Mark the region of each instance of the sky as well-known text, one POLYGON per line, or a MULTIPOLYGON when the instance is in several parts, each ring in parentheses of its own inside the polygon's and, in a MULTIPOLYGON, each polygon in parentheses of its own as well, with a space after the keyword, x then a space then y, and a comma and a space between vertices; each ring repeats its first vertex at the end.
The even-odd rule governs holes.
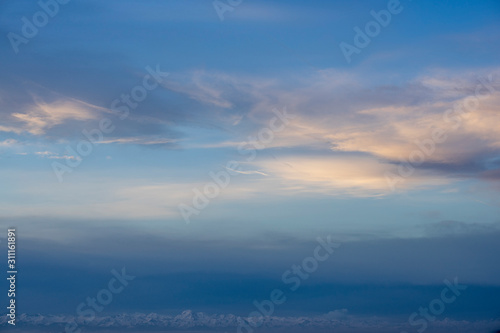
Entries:
MULTIPOLYGON (((65 322, 77 323, 80 330, 103 331, 108 328, 138 332, 149 330, 259 332, 378 332, 490 332, 500 328, 500 268, 495 254, 499 252, 500 125, 500 3, 496 1, 363 1, 157 0, 135 1, 22 0, 0 2, 0 106, 0 248, 7 253, 7 228, 16 228, 18 261, 17 326, 9 325, 4 314, 0 320, 2 330, 75 332, 65 322), (110 302, 82 320, 78 305, 110 287, 109 281, 125 270, 131 277, 116 294, 110 302), (451 303, 441 300, 450 283, 465 286, 451 303), (431 304, 445 306, 431 319, 415 312, 431 304), (276 299, 270 314, 255 305, 272 299, 276 299), (284 302, 270 296, 273 290, 283 291, 284 302)), ((1 313, 6 314, 7 296, 0 297, 1 313)))

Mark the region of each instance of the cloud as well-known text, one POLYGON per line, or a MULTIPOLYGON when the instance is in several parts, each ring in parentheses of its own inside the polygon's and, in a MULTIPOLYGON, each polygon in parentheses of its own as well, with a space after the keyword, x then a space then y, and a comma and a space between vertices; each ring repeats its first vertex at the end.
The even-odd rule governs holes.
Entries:
POLYGON ((449 183, 454 180, 472 177, 476 178, 487 169, 487 160, 500 151, 500 136, 496 124, 500 123, 500 83, 494 80, 499 77, 500 71, 496 68, 489 71, 456 73, 441 71, 434 71, 397 86, 389 86, 373 83, 355 72, 349 74, 336 70, 324 70, 298 80, 289 91, 283 89, 282 82, 251 78, 235 78, 228 75, 199 73, 193 78, 194 86, 182 92, 192 96, 202 103, 221 107, 224 111, 217 115, 221 118, 238 115, 238 120, 233 124, 237 129, 230 140, 204 143, 190 147, 213 148, 232 147, 236 149, 243 144, 247 144, 249 136, 256 137, 259 131, 267 127, 274 107, 286 107, 295 117, 282 132, 274 133, 273 140, 260 149, 269 149, 274 153, 280 149, 288 149, 286 158, 293 160, 296 170, 281 167, 272 160, 260 161, 258 167, 268 169, 263 171, 290 181, 298 181, 303 177, 302 185, 323 183, 325 187, 349 189, 352 194, 363 188, 379 194, 387 186, 383 175, 387 172, 393 172, 400 163, 417 160, 417 172, 408 177, 404 186, 408 189, 449 183), (365 154, 362 159, 338 155, 334 162, 327 151, 348 153, 365 154), (199 80, 206 80, 214 90, 206 90, 199 80), (316 155, 311 161, 307 161, 312 150, 316 155), (291 156, 291 149, 297 156, 291 156))
POLYGON ((352 125, 333 129, 334 134, 325 136, 334 143, 333 150, 366 152, 391 161, 408 160, 412 152, 416 150, 431 152, 426 157, 427 162, 448 163, 463 163, 483 152, 488 152, 499 148, 500 136, 494 125, 500 121, 500 115, 497 110, 500 99, 500 93, 484 98, 475 110, 470 110, 463 116, 453 113, 447 114, 448 110, 452 110, 455 103, 464 103, 468 101, 468 97, 462 98, 452 103, 436 102, 430 105, 407 107, 390 107, 362 110, 358 113, 368 115, 373 120, 371 124, 352 125), (432 130, 439 130, 444 142, 435 140, 432 130), (421 148, 430 141, 435 142, 428 148, 421 148), (451 122, 450 114, 457 118, 451 122), (459 124, 459 128, 454 128, 455 124, 459 124), (437 114, 435 110, 443 110, 437 114))
MULTIPOLYGON (((369 153, 379 158, 394 161, 407 158, 412 151, 419 148, 419 143, 431 138, 433 129, 442 129, 446 136, 445 142, 437 144, 436 151, 427 157, 427 162, 448 163, 462 163, 480 153, 500 148, 500 136, 494 125, 499 122, 500 83, 493 81, 483 84, 467 76, 444 76, 439 74, 423 76, 399 87, 377 86, 370 88, 355 74, 349 74, 331 70, 324 70, 315 75, 302 78, 297 87, 288 92, 282 89, 279 82, 252 78, 237 78, 222 74, 199 72, 193 74, 189 88, 177 88, 179 83, 170 82, 169 87, 196 99, 200 102, 232 110, 240 114, 235 124, 242 124, 241 111, 245 116, 245 123, 254 122, 262 126, 266 124, 273 108, 285 107, 297 117, 286 131, 279 133, 267 147, 316 147, 320 142, 336 151, 359 152, 369 153), (242 100, 247 101, 245 110, 238 110, 242 100), (460 128, 454 128, 458 120, 460 128), (415 96, 421 100, 415 103, 415 96)), ((213 143, 210 147, 236 146, 243 141, 232 141, 213 143)), ((254 126, 247 126, 247 130, 259 130, 254 126)), ((492 80, 492 75, 482 81, 492 80)), ((500 73, 496 68, 495 77, 500 73)))
POLYGON ((80 101, 68 99, 62 99, 52 103, 36 102, 30 109, 23 113, 12 113, 11 115, 13 126, 8 127, 4 126, 0 128, 0 131, 13 132, 19 134, 23 132, 27 132, 33 135, 41 135, 45 134, 47 130, 55 126, 71 120, 83 121, 97 118, 96 110, 103 110, 102 108, 80 101))
POLYGON ((462 221, 448 220, 443 220, 423 227, 427 236, 436 237, 451 236, 455 236, 477 234, 481 234, 498 233, 500 230, 500 224, 468 223, 462 221))
POLYGON ((77 159, 77 157, 69 155, 64 155, 62 156, 57 153, 48 151, 43 151, 39 152, 35 152, 34 154, 40 157, 52 159, 63 159, 65 160, 69 159, 73 160, 77 159))
POLYGON ((389 188, 384 176, 384 165, 378 163, 376 159, 364 156, 353 156, 349 157, 341 156, 328 156, 320 155, 296 156, 280 156, 275 159, 262 159, 255 163, 259 169, 263 170, 274 177, 280 179, 283 183, 282 187, 286 192, 286 189, 293 189, 292 193, 303 192, 319 192, 325 194, 347 194, 355 196, 376 196, 389 192, 389 188))
POLYGON ((261 171, 255 170, 239 170, 233 169, 226 167, 225 168, 225 169, 231 172, 234 172, 239 174, 248 175, 254 175, 269 176, 269 175, 261 171))
POLYGON ((121 144, 125 144, 148 145, 171 145, 176 143, 179 141, 176 139, 163 138, 149 137, 128 137, 124 138, 107 139, 99 142, 101 144, 110 144, 114 143, 121 144))
MULTIPOLYGON (((14 139, 5 139, 7 140, 0 141, 0 147, 10 147, 14 146, 18 144, 18 141, 14 139)), ((0 129, 1 131, 1 126, 0 129)))
MULTIPOLYGON (((486 88, 480 88, 479 104, 472 100, 473 107, 461 117, 458 128, 453 128, 454 122, 446 122, 446 113, 457 105, 470 104, 479 82, 471 72, 460 73, 433 71, 399 84, 391 84, 376 82, 359 72, 334 69, 323 69, 307 75, 296 73, 276 78, 231 74, 215 71, 197 70, 172 74, 157 93, 163 97, 168 97, 166 113, 164 101, 154 94, 125 120, 116 123, 116 131, 100 143, 109 144, 152 146, 157 145, 190 149, 237 148, 268 126, 274 115, 272 110, 285 108, 296 117, 263 148, 295 166, 295 169, 283 168, 276 162, 259 156, 255 164, 256 170, 275 178, 266 180, 266 184, 282 184, 286 187, 319 192, 339 189, 350 195, 376 196, 386 193, 387 185, 384 174, 395 170, 401 162, 423 152, 426 161, 417 166, 417 171, 405 180, 402 188, 415 189, 441 185, 466 178, 495 179, 495 167, 488 161, 500 151, 500 136, 495 125, 499 123, 500 85, 493 79, 486 88), (429 147, 426 143, 433 138, 433 131, 443 128, 446 139, 429 147), (211 131, 206 137, 200 126, 211 131), (306 160, 313 154, 311 162, 306 160)), ((92 103, 70 98, 60 98, 53 102, 36 102, 24 110, 11 113, 1 129, 23 136, 27 133, 45 139, 75 140, 74 122, 88 122, 93 124, 110 111, 92 103)), ((500 71, 493 67, 491 78, 497 78, 500 71)), ((486 69, 476 74, 489 80, 486 69)))
MULTIPOLYGON (((228 92, 213 84, 215 83, 230 79, 229 76, 217 74, 213 73, 209 75, 202 71, 194 71, 190 77, 190 81, 187 83, 181 83, 177 81, 169 81, 164 83, 164 87, 170 90, 187 95, 191 98, 203 103, 213 105, 224 108, 229 108, 233 106, 232 103, 225 99, 222 95, 228 92)), ((233 85, 235 85, 236 81, 232 81, 233 85)), ((230 87, 227 85, 226 89, 230 87)))
MULTIPOLYGON (((249 163, 271 178, 266 181, 269 192, 284 195, 296 195, 302 193, 314 193, 328 195, 344 195, 358 197, 377 197, 392 194, 392 189, 386 176, 386 172, 397 172, 397 166, 366 154, 339 153, 329 152, 323 154, 319 153, 294 154, 275 152, 272 157, 264 156, 251 163, 249 163)), ((437 175, 433 172, 424 169, 415 171, 413 175, 398 185, 400 190, 409 190, 424 189, 437 186, 442 186, 453 183, 454 179, 437 175)))
MULTIPOLYGON (((85 174, 60 184, 57 191, 53 191, 53 183, 56 179, 54 175, 50 174, 51 170, 31 174, 24 177, 25 182, 18 184, 12 192, 24 196, 22 201, 9 202, 5 201, 0 204, 0 211, 6 216, 51 216, 55 218, 72 218, 76 216, 92 219, 119 219, 123 220, 144 219, 164 219, 180 224, 182 220, 178 207, 180 203, 192 204, 195 188, 203 189, 206 183, 213 180, 207 175, 199 181, 187 180, 167 180, 160 177, 153 180, 147 177, 152 175, 146 172, 140 176, 134 171, 135 178, 130 176, 123 177, 103 178, 99 173, 85 174), (38 204, 40 197, 51 200, 42 205, 38 204), (33 187, 31 183, 36 183, 40 186, 33 187)), ((262 184, 255 186, 243 183, 231 186, 223 190, 217 200, 242 201, 258 194, 267 188, 262 184)), ((34 155, 41 158, 54 159, 76 159, 77 157, 57 154, 49 151, 44 151, 34 155)), ((19 174, 13 171, 10 175, 19 174)))

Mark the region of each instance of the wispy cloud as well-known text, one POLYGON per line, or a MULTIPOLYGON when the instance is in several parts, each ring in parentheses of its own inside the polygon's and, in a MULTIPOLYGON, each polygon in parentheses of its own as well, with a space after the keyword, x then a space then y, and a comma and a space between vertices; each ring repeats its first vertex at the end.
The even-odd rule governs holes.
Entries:
MULTIPOLYGON (((18 141, 14 139, 5 139, 7 140, 0 141, 0 147, 10 147, 14 146, 18 144, 18 141)), ((1 127, 0 129, 1 131, 1 127)))
POLYGON ((57 153, 49 151, 43 151, 39 152, 35 152, 34 154, 40 157, 52 159, 62 159, 67 160, 65 159, 73 160, 77 159, 77 157, 70 155, 62 155, 62 156, 57 153))
POLYGON ((1 126, 0 130, 3 131, 18 133, 27 132, 33 135, 42 135, 46 133, 46 130, 70 120, 83 121, 97 118, 96 110, 102 110, 102 108, 80 101, 68 99, 69 100, 60 100, 52 103, 40 102, 36 102, 30 109, 22 113, 18 112, 10 114, 13 121, 11 126, 1 126))
POLYGON ((120 144, 124 144, 147 145, 166 145, 178 143, 177 139, 162 138, 140 137, 127 137, 125 138, 118 138, 105 140, 97 142, 103 144, 110 144, 115 143, 120 144))

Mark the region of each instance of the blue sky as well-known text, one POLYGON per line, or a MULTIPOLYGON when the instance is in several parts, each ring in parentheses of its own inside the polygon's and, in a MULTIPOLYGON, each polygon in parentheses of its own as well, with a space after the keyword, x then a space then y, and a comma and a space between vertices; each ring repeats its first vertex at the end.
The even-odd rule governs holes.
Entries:
MULTIPOLYGON (((33 1, 1 2, 0 7, 0 97, 0 225, 17 227, 25 282, 19 296, 26 314, 73 315, 78 304, 108 281, 111 269, 125 267, 138 278, 102 314, 150 313, 177 314, 187 309, 214 314, 248 315, 254 298, 265 298, 281 281, 281 274, 292 264, 310 255, 317 238, 330 235, 342 245, 277 312, 276 316, 315 316, 346 309, 354 322, 370 316, 402 321, 442 289, 442 280, 457 277, 470 288, 439 319, 481 321, 498 320, 499 272, 494 253, 498 252, 500 140, 498 132, 500 96, 500 5, 498 1, 353 1, 243 1, 219 16, 211 1, 73 1, 57 5, 57 10, 30 38, 23 35, 24 16, 30 23, 42 8, 33 1), (357 26, 366 33, 366 25, 393 6, 399 8, 369 41, 346 59, 340 43, 356 46, 357 26), (12 42, 14 34, 26 42, 12 42)), ((379 326, 387 331, 399 329, 399 325, 379 326)))

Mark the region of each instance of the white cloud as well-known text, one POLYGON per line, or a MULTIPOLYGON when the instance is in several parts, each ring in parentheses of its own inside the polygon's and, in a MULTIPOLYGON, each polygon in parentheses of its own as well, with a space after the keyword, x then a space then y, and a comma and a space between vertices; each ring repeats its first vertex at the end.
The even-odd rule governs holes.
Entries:
POLYGON ((18 141, 14 139, 5 139, 7 140, 0 141, 0 147, 10 147, 14 146, 18 144, 18 141))
POLYGON ((161 138, 139 137, 124 137, 122 138, 117 138, 104 140, 99 142, 99 143, 104 144, 110 144, 114 143, 121 144, 126 144, 149 145, 168 144, 172 144, 178 142, 178 140, 176 139, 161 138))
POLYGON ((64 99, 51 103, 37 102, 28 110, 23 113, 20 112, 12 113, 11 116, 18 125, 0 126, 0 131, 19 133, 26 132, 35 135, 41 135, 45 134, 47 130, 57 125, 63 124, 65 122, 71 120, 83 121, 97 118, 97 112, 105 109, 81 101, 70 99, 64 99))
MULTIPOLYGON (((268 182, 270 192, 279 192, 291 194, 310 192, 332 195, 345 195, 363 197, 373 197, 385 195, 392 193, 391 189, 385 177, 385 172, 394 169, 394 165, 381 162, 377 159, 369 156, 344 156, 333 153, 329 156, 321 155, 279 155, 275 158, 264 158, 252 163, 264 172, 272 176, 274 182, 268 182)), ((450 180, 440 178, 428 172, 418 171, 400 187, 408 189, 425 188, 431 186, 448 184, 450 180)))

